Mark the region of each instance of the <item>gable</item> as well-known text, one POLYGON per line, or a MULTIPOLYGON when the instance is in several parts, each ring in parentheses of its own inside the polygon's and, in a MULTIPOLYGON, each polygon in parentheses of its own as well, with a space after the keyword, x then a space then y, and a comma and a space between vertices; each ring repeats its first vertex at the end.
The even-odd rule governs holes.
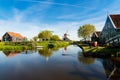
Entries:
POLYGON ((115 26, 112 21, 110 17, 108 16, 106 20, 105 24, 102 31, 108 31, 108 29, 114 29, 115 27, 115 26))
POLYGON ((101 32, 100 31, 96 31, 98 32, 95 32, 97 37, 99 37, 101 32))
POLYGON ((93 33, 92 36, 93 37, 99 37, 101 32, 99 31, 97 31, 93 33))
POLYGON ((10 37, 10 36, 7 32, 3 35, 4 39, 6 37, 10 37))

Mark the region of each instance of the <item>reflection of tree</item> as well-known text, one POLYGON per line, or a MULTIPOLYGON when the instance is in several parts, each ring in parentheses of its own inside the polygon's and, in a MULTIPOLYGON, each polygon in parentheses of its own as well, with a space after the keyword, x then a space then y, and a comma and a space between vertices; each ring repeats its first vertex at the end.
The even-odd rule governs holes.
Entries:
POLYGON ((66 47, 65 45, 64 50, 67 51, 67 46, 66 47))
POLYGON ((7 51, 3 51, 4 54, 9 57, 15 56, 17 54, 21 53, 21 51, 9 51, 5 50, 7 51))
POLYGON ((49 58, 52 54, 52 49, 44 48, 38 51, 40 55, 44 56, 45 58, 49 58))
POLYGON ((55 47, 50 50, 54 51, 58 51, 59 49, 59 47, 55 47))
POLYGON ((90 64, 94 63, 95 59, 94 61, 94 58, 85 57, 79 54, 83 54, 80 52, 78 52, 78 59, 81 63, 89 65, 90 64))

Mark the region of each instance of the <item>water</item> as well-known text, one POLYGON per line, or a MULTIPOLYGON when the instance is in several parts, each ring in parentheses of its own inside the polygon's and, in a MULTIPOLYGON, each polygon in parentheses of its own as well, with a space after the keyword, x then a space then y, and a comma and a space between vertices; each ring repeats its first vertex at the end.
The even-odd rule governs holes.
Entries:
POLYGON ((66 48, 52 49, 41 49, 34 51, 0 51, 0 80, 107 80, 108 77, 110 77, 110 79, 114 79, 110 76, 109 76, 112 71, 113 69, 114 71, 114 67, 110 67, 114 63, 107 59, 88 58, 86 58, 82 56, 82 52, 80 48, 76 46, 72 45, 66 48), (109 65, 110 69, 108 69, 107 65, 108 67, 109 65), (112 64, 107 64, 109 62, 112 64))

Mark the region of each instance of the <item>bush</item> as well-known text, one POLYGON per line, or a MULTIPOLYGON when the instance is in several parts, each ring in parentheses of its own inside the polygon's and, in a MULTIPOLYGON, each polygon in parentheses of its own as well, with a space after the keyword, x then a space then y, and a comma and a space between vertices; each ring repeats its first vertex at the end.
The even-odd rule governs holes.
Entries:
POLYGON ((52 48, 55 47, 54 44, 48 44, 48 48, 52 48))

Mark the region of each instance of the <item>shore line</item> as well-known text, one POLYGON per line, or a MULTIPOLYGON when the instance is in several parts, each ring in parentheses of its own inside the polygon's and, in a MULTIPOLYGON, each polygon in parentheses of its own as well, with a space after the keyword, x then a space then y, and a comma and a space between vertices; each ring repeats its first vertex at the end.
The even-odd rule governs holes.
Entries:
POLYGON ((115 48, 103 47, 99 46, 95 47, 86 45, 78 45, 82 50, 83 51, 83 55, 87 57, 96 57, 105 58, 116 57, 120 57, 120 48, 115 48))

